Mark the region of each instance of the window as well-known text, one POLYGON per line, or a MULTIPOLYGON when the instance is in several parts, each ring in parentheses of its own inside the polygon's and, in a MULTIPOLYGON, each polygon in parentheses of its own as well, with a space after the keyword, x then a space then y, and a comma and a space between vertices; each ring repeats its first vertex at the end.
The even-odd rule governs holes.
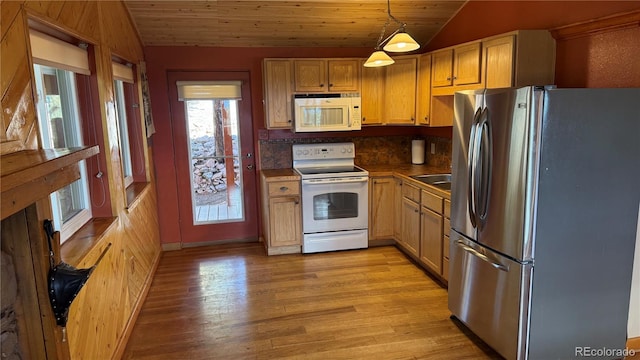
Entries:
MULTIPOLYGON (((42 148, 47 149, 83 146, 87 143, 83 137, 85 128, 82 119, 82 108, 79 99, 86 97, 85 91, 77 84, 85 83, 91 73, 89 66, 89 57, 85 46, 80 47, 30 29, 30 37, 37 97, 36 103, 42 148)), ((62 243, 93 217, 90 193, 90 181, 88 174, 86 161, 80 162, 80 179, 51 194, 51 202, 54 226, 61 234, 62 243)))
POLYGON ((114 80, 114 88, 116 104, 116 108, 118 123, 120 142, 121 159, 124 181, 125 187, 128 187, 133 181, 133 175, 131 153, 126 106, 124 86, 130 84, 126 84, 121 80, 114 80))
MULTIPOLYGON (((47 66, 35 64, 34 69, 37 93, 37 106, 39 126, 41 135, 42 147, 46 149, 74 147, 83 145, 82 132, 75 83, 75 76, 74 72, 47 66)), ((85 161, 79 163, 81 170, 81 178, 69 185, 53 193, 51 199, 54 225, 61 232, 61 243, 92 218, 85 161)))
POLYGON ((122 172, 124 184, 126 191, 127 207, 133 202, 147 181, 146 161, 144 151, 145 145, 144 136, 142 130, 141 113, 139 97, 139 88, 136 79, 136 67, 130 64, 122 65, 123 60, 113 55, 112 62, 112 70, 114 81, 114 91, 121 157, 122 172), (133 186, 137 184, 143 186, 133 186))

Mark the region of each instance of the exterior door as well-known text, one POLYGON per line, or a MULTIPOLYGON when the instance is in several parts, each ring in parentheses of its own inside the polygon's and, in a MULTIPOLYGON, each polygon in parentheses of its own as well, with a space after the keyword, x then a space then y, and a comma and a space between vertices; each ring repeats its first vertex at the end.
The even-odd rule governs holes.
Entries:
POLYGON ((177 71, 168 73, 172 126, 174 137, 174 152, 177 174, 181 243, 202 243, 225 240, 258 239, 257 196, 252 127, 249 72, 181 72, 177 71))

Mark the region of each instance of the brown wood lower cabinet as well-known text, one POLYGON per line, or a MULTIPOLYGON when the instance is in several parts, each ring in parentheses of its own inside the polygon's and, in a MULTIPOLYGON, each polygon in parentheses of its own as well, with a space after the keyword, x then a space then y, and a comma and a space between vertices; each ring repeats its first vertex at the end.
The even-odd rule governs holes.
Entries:
POLYGON ((401 195, 394 197, 395 215, 393 219, 394 223, 394 237, 396 244, 423 267, 444 281, 448 280, 448 245, 450 200, 444 197, 447 193, 433 189, 415 181, 404 178, 396 177, 394 183, 395 189, 394 193, 401 195))
POLYGON ((300 178, 289 169, 283 170, 264 170, 261 175, 263 232, 265 248, 268 255, 295 253, 301 253, 302 229, 300 187, 300 178))
POLYGON ((427 266, 436 273, 442 275, 442 248, 442 231, 443 219, 442 215, 422 206, 420 215, 421 219, 420 226, 420 260, 427 266))
POLYGON ((392 239, 394 235, 394 222, 392 221, 394 208, 389 204, 393 204, 395 184, 393 176, 384 176, 382 177, 371 177, 369 184, 369 240, 377 240, 392 239))
POLYGON ((451 204, 450 200, 446 199, 444 201, 444 211, 443 238, 442 242, 443 246, 443 262, 442 275, 444 279, 448 281, 449 273, 449 262, 450 240, 450 210, 451 204))

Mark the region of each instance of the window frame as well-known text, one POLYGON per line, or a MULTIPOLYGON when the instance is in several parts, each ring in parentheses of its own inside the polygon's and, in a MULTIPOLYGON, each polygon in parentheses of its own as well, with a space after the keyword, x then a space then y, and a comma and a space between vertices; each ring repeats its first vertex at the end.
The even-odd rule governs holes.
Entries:
MULTIPOLYGON (((84 146, 84 141, 79 106, 79 99, 77 94, 76 75, 73 71, 58 68, 48 65, 34 64, 34 77, 36 84, 35 90, 37 95, 36 104, 41 145, 44 149, 55 148, 52 128, 46 98, 44 80, 44 75, 55 75, 58 89, 60 93, 62 118, 64 129, 65 147, 84 146)), ((63 243, 67 240, 85 224, 91 220, 93 216, 87 169, 85 161, 79 161, 80 173, 80 178, 67 186, 50 194, 51 203, 54 225, 60 232, 60 242, 63 243), (68 189, 77 196, 73 201, 79 200, 80 210, 68 219, 63 219, 63 211, 61 203, 61 192, 68 189)))
POLYGON ((118 127, 120 155, 123 179, 125 188, 129 187, 134 182, 132 156, 131 143, 131 135, 129 129, 129 123, 128 108, 133 106, 129 104, 125 92, 125 86, 129 85, 125 81, 115 78, 114 81, 114 98, 116 106, 116 112, 118 127))

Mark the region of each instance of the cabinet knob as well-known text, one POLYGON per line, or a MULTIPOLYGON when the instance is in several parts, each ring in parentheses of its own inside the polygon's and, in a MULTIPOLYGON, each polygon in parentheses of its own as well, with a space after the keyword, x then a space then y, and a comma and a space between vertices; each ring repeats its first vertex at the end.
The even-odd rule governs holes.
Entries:
POLYGON ((428 120, 428 116, 426 116, 425 115, 424 120, 428 120))
POLYGON ((329 87, 333 87, 334 86, 331 82, 329 85, 329 87))
POLYGON ((287 191, 289 188, 285 186, 281 186, 280 189, 282 191, 287 191))
POLYGON ((324 84, 320 84, 320 87, 324 87, 324 84))
POLYGON ((454 76, 453 79, 456 80, 457 78, 457 76, 454 76))
POLYGON ((446 80, 451 80, 451 77, 447 77, 446 80))
POLYGON ((366 117, 363 117, 362 120, 362 122, 365 122, 366 121, 366 117))
POLYGON ((292 120, 289 120, 286 122, 291 123, 292 123, 292 120))

